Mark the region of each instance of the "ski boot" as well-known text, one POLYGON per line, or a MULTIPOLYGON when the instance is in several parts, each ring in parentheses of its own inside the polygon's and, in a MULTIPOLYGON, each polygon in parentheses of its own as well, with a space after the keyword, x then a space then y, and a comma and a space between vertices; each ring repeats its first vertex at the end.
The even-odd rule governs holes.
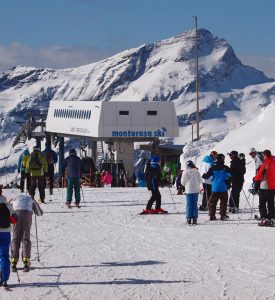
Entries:
POLYGON ((75 207, 80 208, 80 204, 77 202, 75 202, 75 207))
POLYGON ((28 258, 24 258, 23 261, 24 265, 23 272, 29 272, 30 266, 30 259, 28 258))
POLYGON ((191 218, 187 218, 187 224, 189 225, 193 224, 191 222, 191 218))
POLYGON ((157 207, 154 211, 156 212, 154 213, 161 214, 166 214, 169 212, 164 210, 165 209, 159 208, 157 210, 157 207))
POLYGON ((11 270, 12 272, 16 272, 17 271, 17 267, 16 264, 11 264, 11 270))
POLYGON ((143 214, 155 214, 156 213, 154 209, 145 209, 140 213, 143 214))
POLYGON ((197 218, 193 218, 192 221, 193 221, 192 224, 195 225, 197 224, 197 218))
POLYGON ((258 226, 265 226, 263 227, 268 226, 269 226, 269 221, 264 218, 262 218, 260 222, 259 221, 258 226))
POLYGON ((71 202, 69 201, 67 201, 65 205, 69 208, 71 208, 71 202))
POLYGON ((216 220, 216 216, 210 216, 209 220, 211 221, 215 221, 216 220))

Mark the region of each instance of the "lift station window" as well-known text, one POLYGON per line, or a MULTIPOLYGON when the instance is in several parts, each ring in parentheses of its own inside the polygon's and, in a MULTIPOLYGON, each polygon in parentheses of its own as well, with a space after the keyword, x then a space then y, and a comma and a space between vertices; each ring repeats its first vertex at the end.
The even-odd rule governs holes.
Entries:
POLYGON ((66 109, 55 109, 54 112, 54 118, 63 118, 80 119, 90 119, 91 117, 91 110, 84 110, 66 109))
POLYGON ((119 115, 127 115, 128 116, 129 115, 129 111, 119 111, 119 115))
POLYGON ((157 115, 157 111, 147 111, 147 115, 152 116, 156 116, 157 115))

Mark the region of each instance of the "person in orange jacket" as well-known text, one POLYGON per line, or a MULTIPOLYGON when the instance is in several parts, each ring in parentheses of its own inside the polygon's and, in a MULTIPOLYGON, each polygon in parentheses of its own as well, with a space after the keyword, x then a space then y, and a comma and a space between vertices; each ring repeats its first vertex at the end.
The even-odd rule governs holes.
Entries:
POLYGON ((259 170, 254 178, 254 182, 260 182, 259 191, 259 208, 261 220, 261 222, 257 225, 262 226, 272 226, 274 223, 274 207, 275 185, 275 159, 272 155, 270 150, 263 150, 264 160, 259 170))

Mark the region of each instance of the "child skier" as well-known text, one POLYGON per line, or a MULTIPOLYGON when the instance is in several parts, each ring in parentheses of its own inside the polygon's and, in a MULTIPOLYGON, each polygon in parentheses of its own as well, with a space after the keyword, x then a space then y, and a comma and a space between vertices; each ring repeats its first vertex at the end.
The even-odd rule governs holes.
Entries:
POLYGON ((186 213, 187 223, 190 224, 197 224, 198 212, 198 197, 201 187, 202 182, 202 178, 199 172, 194 163, 190 160, 186 162, 186 171, 182 173, 181 184, 185 187, 186 197, 186 213))

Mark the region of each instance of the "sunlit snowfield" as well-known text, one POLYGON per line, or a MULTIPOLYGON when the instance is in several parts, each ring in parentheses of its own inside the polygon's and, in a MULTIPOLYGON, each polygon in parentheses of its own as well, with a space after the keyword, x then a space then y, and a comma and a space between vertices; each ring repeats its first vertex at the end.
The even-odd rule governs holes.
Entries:
MULTIPOLYGON (((206 212, 200 212, 198 226, 190 226, 185 224, 185 196, 177 196, 175 188, 171 189, 171 195, 168 188, 161 189, 163 201, 163 207, 169 211, 169 215, 156 215, 146 216, 137 214, 145 207, 150 192, 143 188, 129 188, 93 189, 83 188, 84 200, 80 209, 61 207, 62 189, 55 189, 53 197, 46 196, 46 204, 42 206, 45 212, 44 216, 37 218, 39 242, 40 263, 37 259, 37 253, 34 216, 32 230, 32 269, 29 274, 18 271, 21 283, 18 282, 16 273, 12 273, 9 283, 13 292, 0 291, 0 299, 136 299, 275 299, 275 228, 258 227, 254 217, 259 211, 252 212, 243 194, 240 207, 245 209, 238 215, 231 215, 228 221, 209 222, 206 212)), ((3 190, 7 196, 18 193, 18 190, 3 190)), ((256 210, 258 198, 255 197, 253 205, 256 210)), ((253 199, 251 195, 248 202, 252 206, 253 199)), ((65 189, 62 196, 65 202, 65 189)))

